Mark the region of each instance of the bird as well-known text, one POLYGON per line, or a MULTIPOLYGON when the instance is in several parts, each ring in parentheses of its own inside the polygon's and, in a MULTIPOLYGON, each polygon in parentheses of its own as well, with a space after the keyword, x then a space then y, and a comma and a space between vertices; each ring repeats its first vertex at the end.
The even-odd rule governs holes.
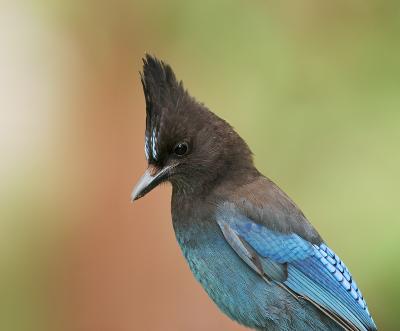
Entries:
POLYGON ((140 78, 144 93, 146 108, 146 117, 144 151, 149 166, 134 188, 131 195, 132 202, 144 196, 161 183, 169 182, 172 186, 171 206, 172 222, 177 241, 193 275, 222 312, 233 320, 250 329, 271 331, 320 330, 371 331, 378 330, 360 290, 346 265, 328 245, 294 202, 272 181, 259 172, 255 166, 250 148, 233 127, 191 96, 169 65, 153 55, 145 54, 140 78))

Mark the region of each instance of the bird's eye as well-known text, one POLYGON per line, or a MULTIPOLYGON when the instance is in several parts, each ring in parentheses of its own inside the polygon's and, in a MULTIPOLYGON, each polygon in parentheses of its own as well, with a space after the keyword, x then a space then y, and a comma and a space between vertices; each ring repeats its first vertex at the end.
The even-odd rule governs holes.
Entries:
POLYGON ((179 156, 182 156, 186 154, 188 150, 188 144, 185 142, 180 142, 182 143, 178 143, 174 148, 174 153, 179 156))

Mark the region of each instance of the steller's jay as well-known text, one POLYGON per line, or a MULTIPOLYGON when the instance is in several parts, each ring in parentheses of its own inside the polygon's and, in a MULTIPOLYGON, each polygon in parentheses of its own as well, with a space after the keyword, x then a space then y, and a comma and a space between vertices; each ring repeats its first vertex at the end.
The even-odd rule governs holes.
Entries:
POLYGON ((177 80, 170 66, 150 55, 145 55, 141 77, 146 104, 145 152, 149 167, 132 192, 132 201, 143 196, 162 182, 169 181, 172 185, 172 220, 177 240, 193 274, 211 298, 225 314, 245 326, 259 330, 338 330, 371 331, 377 329, 361 293, 345 264, 326 244, 318 233, 291 199, 277 186, 255 168, 249 147, 228 123, 214 114, 188 94, 181 81, 177 80))

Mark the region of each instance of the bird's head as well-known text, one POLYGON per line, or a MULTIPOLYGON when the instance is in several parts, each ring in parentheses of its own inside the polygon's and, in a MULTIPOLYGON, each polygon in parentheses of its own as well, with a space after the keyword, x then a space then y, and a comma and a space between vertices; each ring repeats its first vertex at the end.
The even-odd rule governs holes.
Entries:
POLYGON ((205 189, 226 175, 240 169, 253 168, 252 155, 247 145, 229 124, 214 114, 188 94, 181 81, 177 80, 170 66, 150 55, 146 55, 144 59, 143 71, 141 77, 146 104, 145 154, 148 162, 148 168, 133 190, 131 197, 132 202, 143 196, 161 183, 167 181, 171 182, 174 188, 183 192, 200 188, 205 189))

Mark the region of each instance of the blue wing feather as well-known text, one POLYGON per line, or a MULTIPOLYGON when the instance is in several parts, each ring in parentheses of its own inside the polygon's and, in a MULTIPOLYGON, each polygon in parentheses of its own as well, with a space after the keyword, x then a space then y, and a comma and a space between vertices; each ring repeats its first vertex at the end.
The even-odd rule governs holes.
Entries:
POLYGON ((262 225, 256 223, 240 213, 228 212, 225 211, 220 213, 217 219, 226 222, 230 227, 250 244, 261 256, 270 258, 279 263, 285 263, 300 260, 312 255, 314 250, 312 244, 304 240, 295 234, 282 234, 268 229, 262 225))
POLYGON ((296 293, 306 297, 325 309, 345 319, 361 330, 368 331, 377 329, 370 315, 365 301, 361 293, 347 268, 337 255, 323 243, 319 245, 313 244, 294 233, 282 233, 269 229, 265 226, 256 223, 244 215, 230 208, 217 213, 217 220, 220 226, 229 226, 233 231, 250 245, 261 257, 270 259, 279 263, 287 263, 288 267, 287 273, 289 277, 282 283, 296 293))

